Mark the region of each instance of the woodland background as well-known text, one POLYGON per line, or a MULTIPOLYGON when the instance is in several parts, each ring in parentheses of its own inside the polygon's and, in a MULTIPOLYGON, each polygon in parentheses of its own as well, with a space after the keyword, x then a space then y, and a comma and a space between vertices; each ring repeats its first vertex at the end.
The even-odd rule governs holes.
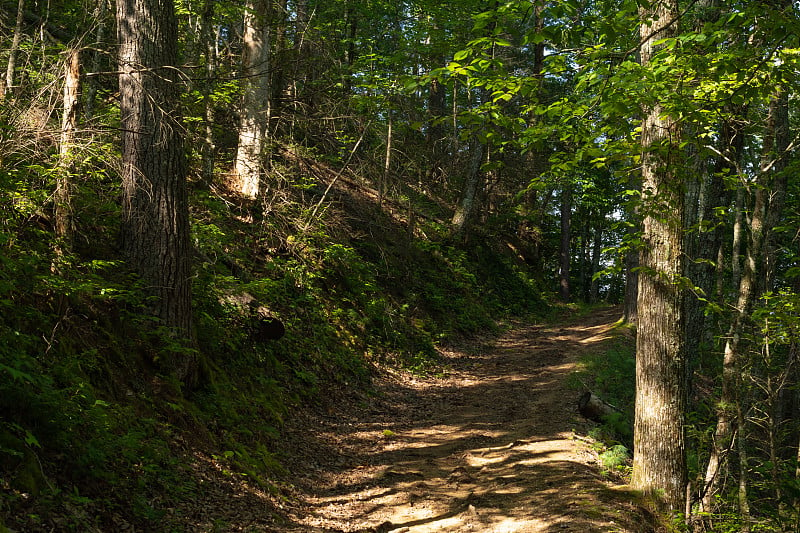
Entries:
POLYGON ((336 1, 296 0, 210 1, 4 0, 0 5, 3 77, 0 92, 0 442, 1 527, 28 530, 112 528, 115 515, 148 530, 164 527, 169 502, 190 497, 197 488, 177 443, 187 440, 279 492, 282 424, 298 408, 320 406, 336 394, 368 390, 370 374, 384 364, 435 372, 438 345, 494 327, 501 318, 543 316, 556 302, 616 303, 640 333, 635 378, 633 348, 598 371, 595 388, 627 414, 608 422, 613 441, 633 450, 632 484, 659 499, 685 529, 784 531, 800 524, 800 404, 798 262, 797 100, 800 21, 796 2, 691 0, 336 1), (634 381, 640 394, 666 390, 674 434, 659 433, 634 413, 634 381), (647 451, 675 438, 682 444, 662 465, 647 451), (627 381, 619 386, 602 379, 621 372, 627 381))

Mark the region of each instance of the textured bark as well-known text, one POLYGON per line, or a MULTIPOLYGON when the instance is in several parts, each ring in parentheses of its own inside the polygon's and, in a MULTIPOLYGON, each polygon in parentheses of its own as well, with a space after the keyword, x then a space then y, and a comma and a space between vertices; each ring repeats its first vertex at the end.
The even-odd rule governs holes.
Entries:
POLYGON ((24 17, 24 0, 19 0, 13 37, 8 60, 3 90, 0 94, 1 99, 13 89, 16 64, 16 58, 20 47, 22 34, 22 24, 24 17))
POLYGON ((267 0, 251 0, 247 2, 244 18, 243 56, 242 61, 243 87, 239 136, 232 187, 236 191, 248 198, 258 197, 260 178, 263 166, 263 149, 267 118, 269 94, 269 28, 267 22, 267 13, 269 4, 267 0))
MULTIPOLYGON (((120 102, 122 131, 123 201, 122 243, 127 259, 138 272, 151 299, 152 312, 176 339, 190 339, 192 331, 189 222, 182 120, 177 111, 179 102, 177 73, 175 68, 177 52, 177 24, 172 0, 117 0, 120 102)), ((177 376, 188 384, 193 383, 196 365, 193 357, 183 354, 172 363, 177 376)))
MULTIPOLYGON (((685 450, 684 416, 686 401, 685 387, 686 367, 683 332, 684 324, 684 293, 681 282, 684 268, 682 213, 683 209, 682 183, 676 171, 679 137, 679 124, 657 103, 647 107, 642 127, 643 223, 643 247, 640 258, 636 375, 636 405, 632 486, 655 497, 670 511, 683 511, 687 478, 685 450)), ((650 9, 642 11, 642 63, 648 65, 653 57, 655 42, 675 34, 677 7, 675 0, 663 0, 650 3, 650 9)))
POLYGON ((59 146, 61 170, 58 175, 54 195, 54 205, 55 231, 57 242, 55 251, 58 259, 71 249, 73 218, 72 200, 75 186, 72 178, 74 163, 74 150, 80 94, 80 55, 77 49, 69 50, 65 66, 65 83, 63 93, 63 107, 62 126, 59 146))
POLYGON ((461 200, 455 211, 452 220, 452 235, 461 238, 466 238, 469 223, 474 213, 476 199, 480 185, 482 175, 480 170, 484 155, 484 145, 480 141, 472 140, 470 151, 470 162, 462 193, 461 200))

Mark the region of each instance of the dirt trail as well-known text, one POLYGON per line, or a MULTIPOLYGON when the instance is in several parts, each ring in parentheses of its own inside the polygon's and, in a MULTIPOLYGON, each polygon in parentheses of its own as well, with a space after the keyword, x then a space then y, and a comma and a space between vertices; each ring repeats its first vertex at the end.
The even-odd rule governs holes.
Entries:
POLYGON ((576 434, 585 435, 589 425, 576 412, 577 391, 566 384, 582 352, 596 348, 607 338, 620 313, 616 310, 605 310, 555 326, 520 326, 478 350, 446 352, 450 370, 443 379, 392 375, 381 381, 381 395, 349 410, 306 422, 323 425, 324 431, 312 435, 298 428, 295 440, 306 443, 291 468, 301 474, 296 481, 298 500, 288 509, 292 524, 277 530, 287 532, 566 532, 647 532, 656 530, 645 512, 631 504, 631 495, 601 475, 596 455, 576 434))

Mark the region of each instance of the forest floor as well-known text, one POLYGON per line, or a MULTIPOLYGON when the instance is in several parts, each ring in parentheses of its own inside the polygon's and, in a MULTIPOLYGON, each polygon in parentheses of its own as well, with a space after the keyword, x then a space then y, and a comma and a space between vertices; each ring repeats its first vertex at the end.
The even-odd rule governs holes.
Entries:
POLYGON ((619 309, 604 309, 587 316, 569 318, 554 325, 514 325, 503 335, 444 351, 446 372, 428 377, 402 372, 388 372, 375 382, 376 392, 351 405, 332 397, 319 413, 305 413, 285 428, 292 452, 283 461, 293 476, 280 497, 265 495, 257 512, 258 494, 233 494, 231 512, 219 530, 272 531, 284 533, 427 532, 652 532, 660 530, 653 518, 619 480, 605 474, 590 439, 585 437, 593 425, 577 414, 576 403, 581 392, 569 378, 584 353, 599 349, 610 336, 620 315, 619 309), (232 509, 241 506, 249 508, 243 517, 232 509))

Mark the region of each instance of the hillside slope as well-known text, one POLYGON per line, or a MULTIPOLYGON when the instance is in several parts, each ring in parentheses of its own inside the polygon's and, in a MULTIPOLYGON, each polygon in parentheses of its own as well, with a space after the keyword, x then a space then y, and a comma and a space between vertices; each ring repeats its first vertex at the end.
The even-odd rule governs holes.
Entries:
POLYGON ((5 312, 0 320, 0 484, 4 487, 0 526, 23 531, 140 529, 150 531, 194 530, 217 499, 282 498, 294 475, 291 459, 281 454, 291 420, 339 404, 335 398, 365 398, 374 393, 373 376, 392 368, 424 372, 443 363, 436 347, 444 341, 491 329, 499 318, 543 310, 543 300, 528 275, 503 249, 502 239, 475 234, 467 247, 449 240, 434 211, 382 201, 354 175, 287 152, 283 177, 258 202, 248 202, 197 181, 191 190, 196 345, 191 349, 201 362, 202 380, 197 388, 185 391, 171 375, 168 361, 186 352, 150 320, 141 290, 121 258, 116 239, 119 219, 118 185, 107 181, 88 182, 78 191, 75 251, 53 272, 52 228, 47 217, 23 212, 8 203, 0 241, 4 243, 0 297, 5 312), (249 492, 236 489, 238 476, 245 476, 249 492), (269 328, 279 321, 280 339, 269 328))

